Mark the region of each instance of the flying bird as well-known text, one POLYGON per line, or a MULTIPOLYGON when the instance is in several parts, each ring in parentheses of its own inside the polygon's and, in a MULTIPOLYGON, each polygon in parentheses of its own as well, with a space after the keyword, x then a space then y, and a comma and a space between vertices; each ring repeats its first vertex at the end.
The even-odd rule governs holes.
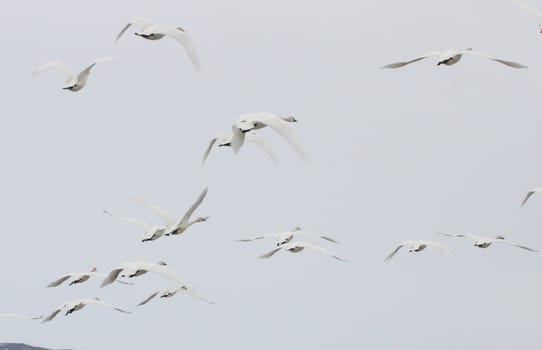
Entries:
MULTIPOLYGON (((92 277, 106 278, 106 275, 98 272, 97 271, 96 267, 93 267, 90 272, 83 272, 71 273, 64 276, 48 284, 46 288, 56 287, 68 280, 71 279, 69 286, 76 284, 84 283, 92 277)), ((124 284, 133 284, 121 281, 116 281, 124 284)))
POLYGON ((102 301, 98 298, 90 298, 88 299, 79 299, 69 302, 65 303, 53 311, 50 315, 43 319, 42 323, 50 321, 56 317, 62 310, 66 310, 65 314, 66 316, 76 311, 83 309, 86 305, 91 304, 99 305, 107 307, 123 313, 131 313, 129 312, 102 301))
POLYGON ((118 276, 129 278, 137 277, 149 272, 157 273, 168 279, 183 285, 185 284, 182 278, 181 278, 172 270, 168 268, 166 263, 162 261, 155 263, 144 261, 137 261, 135 262, 130 262, 122 264, 118 267, 112 270, 102 282, 101 287, 107 286, 117 280, 118 276))
POLYGON ((520 0, 511 0, 511 2, 528 12, 533 16, 535 17, 538 23, 540 33, 542 33, 542 12, 533 7, 525 2, 520 0))
POLYGON ((192 288, 186 285, 182 285, 182 286, 160 290, 152 294, 144 300, 136 305, 139 306, 144 305, 154 298, 156 297, 163 298, 168 298, 172 297, 178 293, 186 294, 210 304, 214 304, 214 303, 200 296, 194 292, 192 288))
POLYGON ((305 248, 309 248, 320 252, 328 255, 340 261, 344 262, 348 262, 348 260, 335 255, 323 248, 314 244, 297 241, 291 241, 291 242, 283 244, 274 249, 273 250, 258 257, 260 259, 269 258, 281 250, 285 250, 294 253, 302 252, 305 248))
POLYGON ((530 189, 526 194, 521 204, 521 207, 523 207, 532 195, 536 193, 542 192, 542 187, 535 187, 537 188, 530 189))
POLYGON ((0 319, 9 319, 7 318, 26 320, 36 320, 41 319, 44 317, 42 316, 29 316, 12 313, 10 313, 0 312, 0 319))
POLYGON ((308 232, 302 231, 301 227, 296 226, 289 231, 268 233, 254 236, 249 238, 240 239, 236 241, 242 242, 246 242, 268 238, 276 238, 276 245, 280 246, 285 244, 291 242, 295 235, 306 235, 315 236, 328 241, 335 243, 340 243, 334 239, 327 236, 314 234, 308 232))
POLYGON ((35 70, 33 71, 33 75, 37 74, 50 69, 55 68, 59 70, 64 74, 66 78, 65 83, 62 89, 73 91, 75 92, 81 90, 86 84, 92 68, 99 63, 115 63, 115 60, 111 57, 103 57, 97 59, 91 64, 82 71, 76 76, 73 75, 63 63, 59 61, 55 61, 44 64, 40 66, 35 70))
MULTIPOLYGON (((216 147, 231 147, 231 143, 233 136, 233 132, 228 133, 221 133, 212 139, 209 144, 204 154, 202 161, 202 166, 203 166, 209 155, 213 147, 216 145, 216 147)), ((248 132, 245 136, 247 140, 257 145, 272 159, 275 164, 279 164, 277 158, 273 150, 267 142, 264 137, 253 132, 248 132)))
POLYGON ((298 140, 294 129, 291 124, 298 121, 292 116, 286 117, 279 117, 271 113, 261 112, 257 113, 244 114, 240 116, 232 127, 233 136, 231 140, 231 146, 234 152, 237 153, 244 143, 246 135, 248 132, 266 127, 269 127, 273 129, 283 137, 295 150, 302 159, 306 160, 305 152, 298 140))
POLYGON ((113 214, 106 210, 102 210, 105 214, 114 217, 116 217, 124 221, 129 222, 138 226, 142 228, 146 232, 142 238, 142 242, 154 241, 162 237, 166 231, 166 227, 162 226, 152 225, 142 220, 135 219, 127 217, 117 216, 113 215, 113 214))
POLYGON ((115 39, 115 44, 129 27, 133 25, 140 27, 140 30, 133 34, 148 40, 159 40, 166 36, 174 39, 180 43, 184 48, 190 59, 195 70, 201 70, 200 61, 194 45, 193 44, 190 38, 183 28, 179 27, 166 26, 152 23, 140 17, 134 18, 125 25, 115 39))
POLYGON ((430 246, 437 248, 442 252, 449 256, 453 258, 452 254, 445 247, 438 243, 430 241, 420 240, 409 240, 405 241, 398 246, 388 255, 384 261, 386 262, 390 261, 401 248, 405 246, 409 246, 409 252, 419 252, 425 249, 430 246))
POLYGON ((517 247, 531 252, 537 252, 539 251, 525 246, 514 243, 506 240, 504 236, 498 235, 492 238, 490 237, 483 237, 471 235, 461 234, 455 234, 443 233, 439 232, 440 235, 451 237, 461 238, 465 238, 474 241, 474 246, 481 248, 487 248, 493 244, 491 243, 502 243, 517 247))
POLYGON ((202 202, 206 195, 208 190, 209 189, 205 188, 200 195, 194 204, 191 206, 180 220, 174 217, 158 206, 147 202, 140 199, 136 199, 137 203, 153 211, 163 220, 166 225, 166 236, 173 235, 179 235, 186 231, 190 226, 196 223, 206 221, 210 216, 203 217, 199 217, 191 221, 190 222, 190 218, 194 212, 202 202))
POLYGON ((443 64, 449 66, 455 64, 461 60, 462 56, 468 54, 480 56, 484 57, 490 60, 495 61, 510 67, 515 68, 528 68, 521 64, 492 57, 482 53, 475 51, 470 48, 468 48, 464 50, 432 51, 421 56, 408 61, 398 62, 389 64, 382 67, 383 68, 398 68, 403 67, 412 63, 417 62, 432 56, 437 57, 438 61, 437 65, 441 65, 443 64))

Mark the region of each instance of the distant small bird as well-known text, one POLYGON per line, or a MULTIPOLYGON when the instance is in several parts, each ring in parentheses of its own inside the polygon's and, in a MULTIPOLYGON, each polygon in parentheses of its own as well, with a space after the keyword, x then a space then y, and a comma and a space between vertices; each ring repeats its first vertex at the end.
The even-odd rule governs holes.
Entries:
POLYGON ((178 293, 186 294, 210 304, 214 304, 214 303, 200 296, 194 292, 192 288, 186 285, 182 285, 182 286, 160 290, 152 294, 147 298, 138 304, 137 305, 138 307, 147 303, 152 299, 158 296, 160 298, 168 298, 172 297, 178 293))
POLYGON ((191 221, 190 222, 190 218, 193 213, 198 207, 202 202, 206 195, 208 190, 209 189, 205 188, 200 195, 194 204, 191 206, 180 220, 167 213, 165 210, 158 206, 150 203, 136 197, 136 202, 141 205, 144 206, 153 211, 163 220, 166 225, 167 230, 166 230, 165 236, 174 235, 179 235, 186 231, 190 226, 196 223, 206 221, 210 216, 203 217, 199 217, 191 221))
POLYGON ((134 18, 126 24, 117 36, 115 40, 115 44, 129 27, 133 25, 137 25, 141 28, 139 32, 135 32, 134 34, 148 40, 158 40, 166 36, 170 37, 181 43, 189 57, 193 65, 194 69, 199 71, 201 69, 199 57, 193 44, 190 38, 183 28, 166 26, 152 23, 140 17, 134 18))
POLYGON ((542 12, 540 11, 528 4, 523 1, 519 0, 512 0, 510 1, 528 12, 535 17, 538 23, 540 33, 542 33, 542 12))
MULTIPOLYGON (((106 274, 98 273, 95 266, 90 272, 83 272, 71 273, 64 276, 48 284, 46 288, 56 287, 68 280, 71 279, 69 286, 76 284, 84 283, 92 277, 96 277, 105 278, 106 274)), ((133 284, 121 281, 116 281, 124 284, 133 284)))
POLYGON ((145 232, 144 236, 142 238, 142 242, 154 241, 158 239, 163 236, 167 229, 163 226, 152 225, 142 220, 119 216, 116 216, 106 210, 102 210, 105 214, 114 217, 116 217, 124 221, 129 222, 136 225, 141 227, 145 232))
POLYGON ((291 242, 295 235, 306 235, 315 236, 328 241, 335 243, 340 243, 334 239, 327 236, 314 234, 308 232, 302 231, 301 227, 296 226, 289 231, 268 233, 259 235, 244 239, 240 239, 236 241, 242 242, 246 242, 268 238, 275 238, 277 243, 276 242, 277 247, 285 244, 291 242))
POLYGON ((244 143, 245 137, 248 132, 266 127, 269 127, 273 129, 278 133, 293 147, 300 157, 304 160, 307 158, 303 149, 297 138, 295 131, 291 124, 298 121, 292 116, 286 117, 279 117, 271 113, 261 112, 257 113, 244 114, 239 117, 232 127, 233 135, 231 142, 231 146, 234 152, 237 153, 244 143))
POLYGON ((536 193, 542 192, 542 187, 535 187, 537 188, 530 189, 526 194, 526 195, 523 200, 521 204, 521 207, 523 207, 532 195, 536 193))
POLYGON ((183 285, 186 283, 174 271, 166 267, 166 263, 162 261, 155 263, 144 261, 138 261, 134 262, 129 262, 121 264, 120 266, 112 270, 102 282, 101 287, 107 286, 117 280, 118 276, 129 278, 137 277, 149 272, 153 272, 159 274, 168 279, 183 285))
POLYGON ((492 57, 482 53, 475 51, 474 52, 472 48, 468 48, 464 50, 460 50, 434 51, 425 54, 412 60, 400 62, 392 63, 384 66, 381 68, 399 68, 415 62, 417 62, 432 56, 438 57, 438 61, 437 65, 442 65, 442 64, 450 66, 459 62, 463 55, 470 54, 484 57, 486 58, 500 63, 513 68, 528 68, 521 64, 492 57))
POLYGON ((65 84, 62 89, 73 91, 75 92, 81 90, 86 84, 92 68, 99 63, 115 63, 116 61, 111 57, 105 57, 97 59, 90 65, 81 72, 75 77, 62 62, 58 61, 51 62, 41 65, 37 69, 33 71, 33 76, 37 74, 50 69, 55 68, 63 72, 66 78, 65 84))
POLYGON ((66 316, 72 313, 83 309, 86 305, 91 304, 99 305, 111 308, 117 311, 124 313, 131 313, 129 312, 102 301, 98 298, 93 298, 91 299, 79 299, 69 302, 65 303, 61 306, 54 310, 50 315, 43 319, 42 323, 50 321, 56 317, 62 310, 66 310, 66 316))
POLYGON ((273 250, 260 256, 259 255, 259 259, 269 258, 281 250, 285 250, 293 253, 297 253, 302 251, 306 248, 314 249, 315 250, 328 255, 340 261, 345 262, 349 261, 336 255, 321 247, 311 243, 307 243, 298 241, 291 241, 293 242, 286 243, 279 246, 273 250))
POLYGON ((475 241, 474 246, 481 248, 487 248, 493 244, 491 243, 502 243, 517 247, 529 251, 534 252, 538 252, 537 250, 521 245, 505 240, 505 237, 501 235, 498 235, 493 238, 462 234, 455 234, 443 233, 439 232, 440 235, 451 237, 461 238, 465 238, 475 241))
POLYGON ((403 242, 397 247, 388 255, 384 261, 386 262, 390 261, 401 248, 405 246, 410 246, 408 252, 419 252, 425 249, 430 246, 437 248, 442 252, 453 258, 453 255, 449 252, 447 248, 438 243, 430 241, 420 240, 409 240, 403 242))
POLYGON ((9 318, 25 320, 36 320, 41 319, 44 317, 42 316, 28 316, 12 313, 10 313, 0 312, 0 319, 5 319, 9 318))
MULTIPOLYGON (((203 166, 209 155, 213 147, 213 146, 222 147, 231 147, 231 143, 233 136, 233 132, 228 133, 221 133, 213 138, 210 142, 204 154, 202 161, 202 166, 203 166)), ((272 159, 275 164, 279 164, 277 158, 273 150, 267 142, 264 137, 253 132, 248 132, 245 136, 247 140, 254 143, 263 149, 268 156, 272 159)))

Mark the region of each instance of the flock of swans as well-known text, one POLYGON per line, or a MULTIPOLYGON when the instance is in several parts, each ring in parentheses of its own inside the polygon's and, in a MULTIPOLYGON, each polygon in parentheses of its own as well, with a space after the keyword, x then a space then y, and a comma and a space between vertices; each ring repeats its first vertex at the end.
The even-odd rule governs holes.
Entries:
MULTIPOLYGON (((204 152, 202 159, 203 167, 214 147, 230 147, 234 154, 239 152, 246 140, 257 145, 277 164, 278 160, 272 148, 265 138, 254 131, 261 129, 272 129, 288 143, 303 161, 308 159, 305 151, 296 134, 295 128, 298 120, 292 116, 281 117, 267 112, 242 114, 232 125, 231 131, 222 133, 212 138, 204 152)), ((137 261, 122 263, 106 274, 98 272, 95 267, 90 271, 65 274, 48 284, 47 288, 55 288, 64 285, 72 286, 84 283, 91 279, 102 279, 101 288, 115 283, 134 284, 128 280, 151 272, 175 283, 175 287, 157 290, 140 302, 137 306, 145 305, 155 298, 169 298, 179 294, 185 294, 209 304, 214 302, 197 294, 192 285, 184 280, 165 262, 137 261)), ((157 205, 138 198, 136 202, 154 213, 162 220, 162 224, 151 224, 138 219, 117 215, 107 210, 103 210, 105 215, 139 226, 144 233, 140 240, 146 244, 164 237, 180 235, 186 232, 192 225, 207 221, 209 216, 191 217, 203 202, 208 192, 206 187, 181 218, 172 215, 157 205)), ((308 248, 342 262, 348 262, 348 260, 317 244, 299 240, 305 238, 319 239, 328 243, 341 244, 336 239, 328 236, 306 232, 297 226, 288 231, 262 234, 237 240, 241 242, 249 242, 271 238, 274 242, 270 251, 259 256, 260 260, 270 258, 282 250, 297 254, 308 248)), ((185 30, 181 28, 152 23, 144 19, 137 17, 128 22, 116 36, 114 44, 133 26, 139 27, 135 35, 148 40, 159 40, 167 36, 179 42, 184 48, 195 70, 200 70, 200 60, 193 44, 185 30)), ((410 60, 388 64, 381 68, 397 69, 433 56, 438 59, 437 65, 452 65, 458 63, 464 55, 480 56, 513 68, 527 68, 522 64, 493 57, 468 48, 464 50, 433 51, 410 60)), ((82 309, 88 305, 100 305, 124 314, 130 312, 95 297, 79 299, 66 302, 53 310, 46 316, 28 316, 11 313, 0 313, 0 318, 52 321, 63 311, 66 316, 82 309)), ((116 63, 112 57, 97 58, 87 67, 77 75, 73 75, 62 62, 56 61, 41 65, 35 70, 34 74, 55 68, 62 72, 66 79, 62 89, 78 92, 86 86, 92 69, 99 63, 116 63)), ((487 248, 494 244, 504 244, 531 252, 537 252, 537 250, 506 240, 501 234, 494 237, 481 237, 473 235, 444 233, 437 233, 443 237, 462 238, 473 241, 476 248, 487 248)), ((449 250, 439 242, 423 240, 408 240, 399 244, 383 261, 388 262, 405 246, 409 252, 420 252, 430 247, 439 251, 453 258, 449 250)), ((542 13, 520 0, 510 0, 537 18, 542 32, 542 13)), ((520 206, 524 206, 533 195, 542 192, 541 186, 528 191, 520 206)))

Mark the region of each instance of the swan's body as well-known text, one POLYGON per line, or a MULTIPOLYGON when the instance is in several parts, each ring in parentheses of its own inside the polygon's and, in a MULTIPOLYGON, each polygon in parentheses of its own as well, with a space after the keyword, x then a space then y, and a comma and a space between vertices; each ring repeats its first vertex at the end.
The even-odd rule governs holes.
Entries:
POLYGON ((437 57, 438 61, 437 65, 441 65, 443 64, 449 66, 455 64, 460 61, 463 55, 470 54, 484 57, 488 59, 492 60, 513 68, 528 68, 521 64, 492 57, 482 53, 474 51, 470 48, 463 50, 450 50, 439 52, 441 51, 433 51, 416 58, 408 61, 398 62, 386 65, 381 68, 398 68, 403 67, 409 64, 420 61, 429 57, 437 57))
POLYGON ((328 255, 340 261, 345 262, 349 261, 333 254, 327 250, 321 247, 311 243, 307 243, 298 241, 290 241, 290 242, 280 245, 276 248, 271 251, 260 256, 258 259, 269 258, 281 250, 285 250, 293 253, 297 253, 302 251, 306 248, 314 249, 315 250, 328 255))
POLYGON ((83 309, 86 305, 91 304, 99 305, 107 307, 123 313, 130 313, 130 312, 123 310, 112 305, 104 302, 97 298, 92 298, 88 299, 79 299, 69 302, 65 303, 61 306, 54 310, 50 315, 43 319, 42 323, 50 321, 56 317, 62 310, 66 310, 65 314, 66 316, 72 313, 83 309))
POLYGON ((147 303, 152 299, 156 297, 163 298, 168 298, 172 297, 178 293, 186 294, 203 301, 210 304, 214 304, 213 303, 195 293, 191 287, 186 285, 182 285, 182 286, 160 290, 152 294, 144 300, 137 305, 139 306, 143 305, 147 303))
POLYGON ((494 243, 502 243, 520 248, 529 251, 534 252, 538 252, 537 250, 521 245, 505 240, 504 236, 498 235, 492 238, 490 237, 483 237, 471 235, 461 234, 438 233, 447 237, 465 238, 474 241, 474 246, 481 248, 487 248, 494 243))
POLYGON ((409 246, 409 252, 419 252, 430 246, 437 248, 442 252, 451 257, 453 257, 447 248, 438 243, 430 241, 421 240, 417 240, 413 241, 409 240, 403 242, 397 247, 386 257, 385 262, 390 261, 394 256, 401 248, 405 246, 409 246))
MULTIPOLYGON (((89 272, 83 272, 71 273, 64 276, 48 284, 46 288, 56 287, 68 280, 71 280, 69 286, 76 284, 84 283, 92 277, 96 277, 103 278, 107 277, 105 274, 99 273, 95 267, 89 272)), ((120 281, 116 281, 120 283, 128 284, 128 283, 120 281)))
POLYGON ((119 39, 130 26, 135 25, 140 27, 140 30, 133 34, 148 40, 159 40, 166 36, 170 37, 182 44, 192 63, 195 70, 200 70, 200 63, 198 55, 194 46, 190 38, 182 28, 166 26, 152 23, 142 18, 136 17, 126 24, 117 36, 115 42, 116 43, 119 39))
POLYGON ((515 4, 531 14, 531 15, 535 17, 538 23, 540 33, 542 33, 542 12, 540 11, 528 4, 523 1, 519 0, 511 0, 511 2, 515 4))
MULTIPOLYGON (((233 135, 233 131, 229 133, 221 133, 211 140, 204 154, 202 161, 202 166, 203 166, 211 151, 213 146, 222 147, 231 147, 233 135)), ((245 134, 246 141, 247 140, 254 143, 263 149, 268 156, 272 159, 275 164, 278 164, 278 161, 274 152, 263 136, 257 134, 252 132, 249 132, 245 134)))
POLYGON ((139 199, 136 200, 139 204, 144 206, 155 212, 163 220, 166 225, 166 236, 173 235, 179 235, 186 231, 190 226, 196 223, 206 221, 210 216, 203 217, 199 217, 191 221, 190 222, 190 218, 193 213, 198 207, 201 204, 207 193, 208 188, 205 188, 200 195, 194 204, 191 206, 180 220, 167 213, 166 211, 158 206, 139 199))
MULTIPOLYGON (((135 219, 131 218, 118 216, 118 218, 124 221, 129 222, 136 225, 140 227, 144 230, 145 234, 142 238, 142 242, 154 241, 162 237, 168 228, 162 226, 152 225, 142 220, 135 219)), ((107 210, 101 210, 106 214, 110 216, 116 217, 107 210)))
POLYGON ((55 68, 61 71, 65 76, 65 83, 62 89, 73 91, 75 92, 81 90, 86 84, 92 68, 98 63, 113 63, 116 61, 111 57, 105 57, 97 59, 91 64, 82 71, 75 77, 62 62, 58 61, 51 62, 44 64, 40 66, 35 70, 33 72, 34 75, 50 69, 55 68))
POLYGON ((231 140, 231 146, 234 152, 237 153, 244 143, 246 135, 248 132, 266 127, 269 127, 273 129, 283 137, 295 150, 302 159, 306 160, 306 156, 302 146, 297 139, 295 131, 291 124, 298 121, 293 117, 279 117, 273 114, 265 112, 246 114, 241 115, 232 127, 233 136, 231 140))
POLYGON ((8 313, 0 312, 0 319, 6 319, 8 318, 26 320, 36 320, 41 319, 44 317, 42 316, 29 316, 12 313, 8 313))
POLYGON ((186 283, 172 270, 166 267, 166 263, 162 262, 155 263, 143 261, 125 263, 114 269, 113 269, 103 281, 101 287, 107 286, 117 280, 118 276, 129 278, 137 277, 149 272, 153 272, 159 274, 168 279, 183 285, 186 283))
POLYGON ((295 226, 294 228, 289 231, 269 233, 256 236, 244 239, 237 240, 241 242, 246 242, 268 238, 276 238, 276 244, 278 247, 288 243, 292 241, 295 235, 306 235, 315 236, 328 241, 335 243, 339 243, 339 242, 327 236, 322 235, 318 235, 303 231, 299 226, 295 226))
POLYGON ((521 207, 523 207, 532 195, 536 193, 542 192, 542 187, 537 187, 528 191, 521 204, 521 207))

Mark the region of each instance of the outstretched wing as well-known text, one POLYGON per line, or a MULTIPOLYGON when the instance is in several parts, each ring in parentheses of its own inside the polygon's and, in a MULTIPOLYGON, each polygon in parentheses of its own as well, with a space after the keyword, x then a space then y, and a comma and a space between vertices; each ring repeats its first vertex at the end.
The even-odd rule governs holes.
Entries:
POLYGON ((389 262, 395 255, 406 243, 404 242, 397 247, 386 257, 384 261, 387 262, 389 262))
POLYGON ((246 138, 247 140, 256 144, 263 149, 268 156, 272 159, 275 164, 279 163, 273 149, 272 149, 263 136, 250 132, 246 134, 246 138))
POLYGON ((270 113, 264 113, 257 113, 252 115, 251 118, 256 121, 264 124, 272 128, 284 138, 294 149, 303 160, 307 160, 305 152, 297 137, 295 130, 290 123, 270 113))
POLYGON ((472 54, 486 58, 500 63, 513 68, 527 68, 527 66, 525 66, 519 63, 511 61, 504 60, 497 58, 495 58, 486 54, 476 51, 471 50, 467 50, 463 53, 466 54, 472 54))
POLYGON ((118 277, 118 276, 123 269, 124 268, 118 268, 113 270, 108 274, 108 275, 103 281, 101 285, 101 287, 107 286, 108 285, 114 282, 118 277))
POLYGON ((528 12, 532 15, 536 17, 539 23, 541 23, 542 21, 542 12, 541 12, 535 8, 528 4, 520 0, 510 0, 510 1, 528 12))
POLYGON ((102 212, 112 217, 115 217, 122 220, 136 225, 141 227, 142 228, 146 231, 152 230, 153 226, 144 221, 127 217, 118 216, 114 215, 110 212, 102 208, 102 212))
POLYGON ((78 74, 77 79, 78 83, 81 84, 85 84, 87 81, 91 70, 96 64, 101 63, 114 63, 116 62, 114 58, 110 57, 103 57, 97 59, 91 64, 78 74))
MULTIPOLYGON (((448 249, 444 246, 436 242, 430 241, 423 241, 424 244, 435 247, 445 254, 449 256, 450 258, 455 259, 455 258, 448 249)), ((465 235, 465 237, 470 238, 470 237, 465 235)))
POLYGON ((314 244, 305 243, 297 242, 296 244, 313 249, 328 255, 340 261, 344 262, 348 262, 349 261, 345 259, 335 255, 329 251, 325 249, 324 248, 314 244))
POLYGON ((275 233, 270 233, 258 235, 252 237, 241 239, 236 240, 236 241, 241 242, 248 242, 256 240, 258 240, 271 237, 277 237, 281 234, 279 233, 273 232, 275 233))
POLYGON ((155 212, 165 223, 168 227, 168 228, 176 225, 177 224, 177 220, 168 213, 165 210, 158 206, 154 204, 145 201, 139 198, 134 198, 135 202, 155 212))
POLYGON ((464 238, 465 238, 476 241, 477 240, 482 239, 482 237, 474 236, 475 235, 458 234, 454 234, 438 232, 437 234, 449 237, 464 238))
POLYGON ((282 249, 282 247, 278 247, 280 248, 276 248, 273 250, 258 257, 258 259, 260 259, 269 258, 282 249))
POLYGON ((511 242, 503 239, 495 239, 492 241, 496 242, 500 242, 503 243, 520 248, 531 252, 537 252, 539 251, 528 247, 511 242))
POLYGON ((158 292, 156 292, 152 294, 147 298, 141 302, 136 305, 139 306, 143 305, 147 303, 152 299, 157 296, 160 292, 159 290, 158 292))
POLYGON ((144 19, 139 17, 135 17, 137 18, 134 18, 124 26, 117 36, 114 43, 115 45, 117 42, 127 29, 132 25, 138 25, 142 26, 149 25, 150 23, 144 19))
POLYGON ((420 61, 429 57, 428 54, 427 56, 423 56, 407 61, 398 62, 389 64, 381 67, 382 68, 391 68, 393 69, 403 67, 409 64, 414 63, 420 61))
POLYGON ((65 81, 68 82, 72 80, 74 78, 73 75, 64 64, 60 61, 55 61, 47 63, 46 63, 40 66, 34 70, 32 74, 35 75, 47 70, 49 70, 53 68, 60 70, 65 76, 65 81))
POLYGON ((205 163, 211 151, 217 140, 217 139, 215 136, 210 142, 204 154, 201 165, 204 166, 205 163))
POLYGON ((208 190, 207 186, 202 192, 193 205, 190 207, 181 220, 181 225, 185 225, 188 224, 190 218, 193 213, 198 207, 202 202, 206 195, 208 190))
POLYGON ((60 278, 59 279, 52 282, 47 285, 47 288, 53 287, 57 287, 58 286, 67 280, 73 275, 70 274, 65 276, 64 276, 60 278))
POLYGON ((58 313, 63 309, 61 308, 54 310, 52 313, 42 320, 42 324, 43 323, 50 321, 58 315, 58 313))
POLYGON ((181 28, 169 28, 160 26, 156 26, 154 30, 157 33, 166 35, 176 40, 181 43, 189 57, 195 70, 199 71, 201 68, 200 61, 196 49, 187 33, 181 28))

